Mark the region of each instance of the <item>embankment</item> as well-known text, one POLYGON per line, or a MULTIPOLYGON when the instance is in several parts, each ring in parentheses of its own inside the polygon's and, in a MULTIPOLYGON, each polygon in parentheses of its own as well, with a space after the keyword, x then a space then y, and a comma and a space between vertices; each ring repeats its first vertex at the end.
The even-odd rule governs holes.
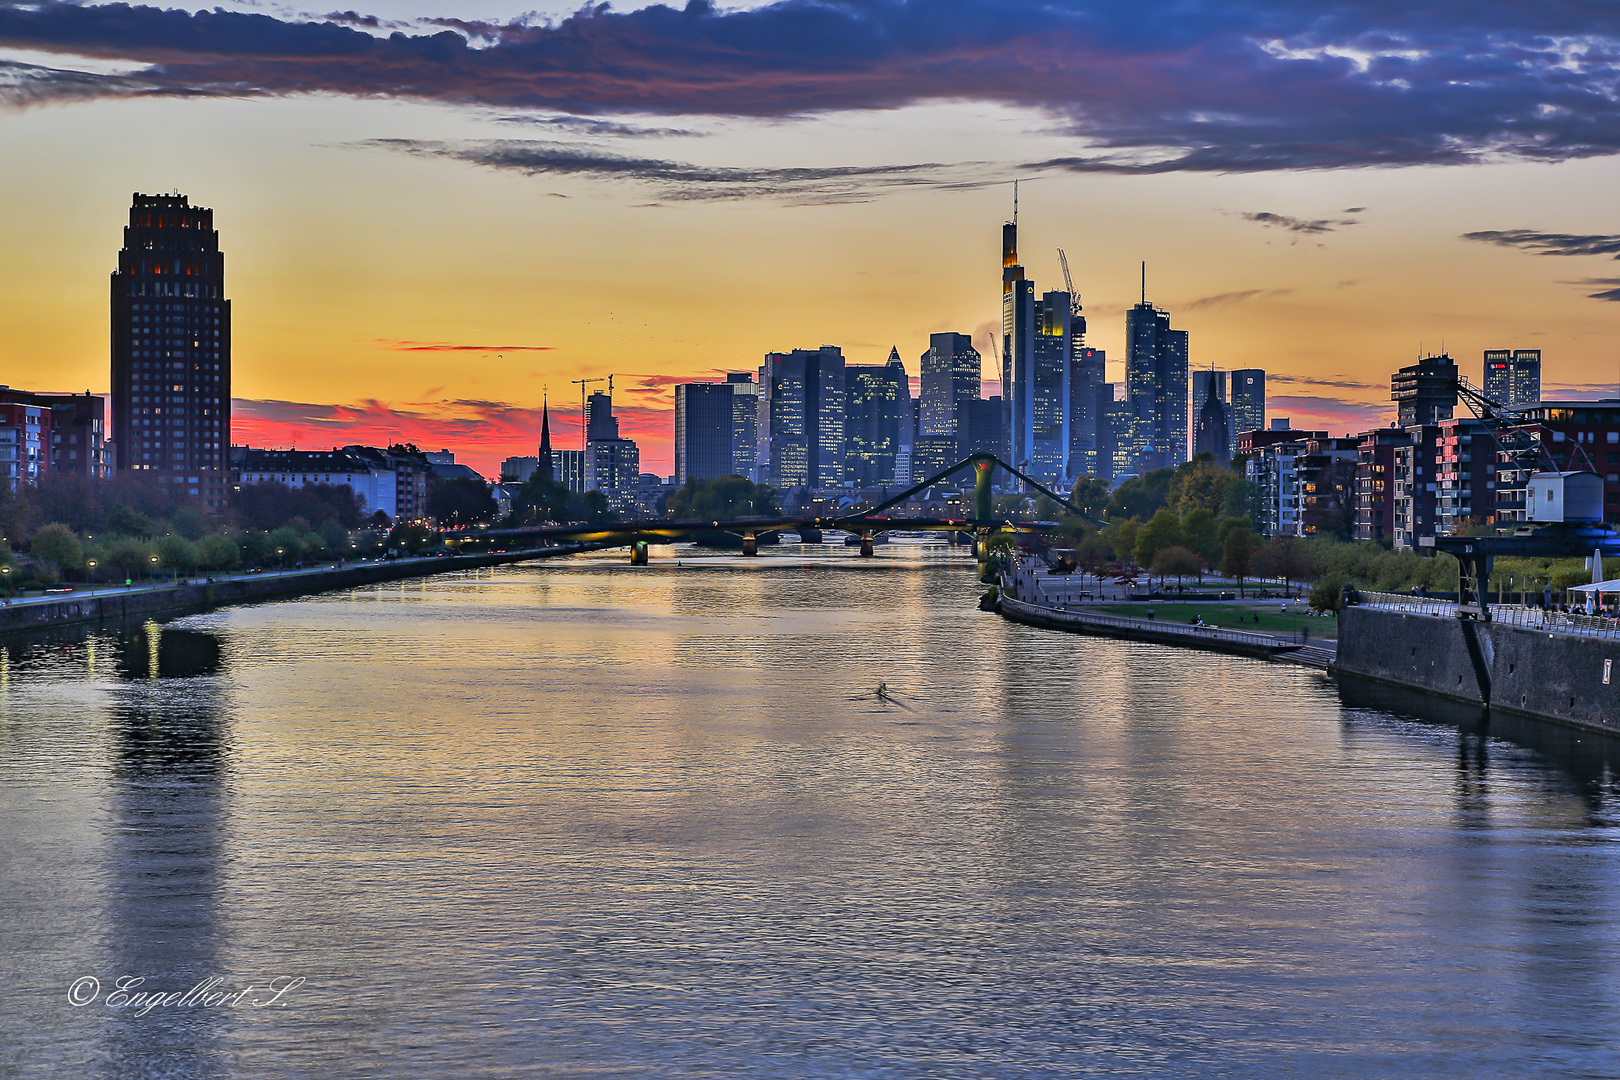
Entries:
POLYGON ((1492 712, 1507 712, 1620 735, 1620 640, 1547 632, 1525 627, 1351 605, 1341 611, 1338 652, 1332 670, 1489 707, 1492 712))
POLYGON ((1078 610, 1065 610, 1014 599, 1003 594, 999 601, 998 612, 1007 619, 1025 624, 1086 634, 1200 649, 1268 659, 1285 658, 1284 654, 1296 650, 1298 646, 1266 635, 1165 622, 1159 625, 1146 621, 1078 610))
POLYGON ((59 599, 10 604, 0 608, 0 636, 41 631, 58 627, 142 617, 167 617, 232 604, 289 597, 458 570, 499 565, 581 550, 590 545, 568 545, 514 552, 410 559, 209 580, 199 579, 171 586, 65 594, 59 599))

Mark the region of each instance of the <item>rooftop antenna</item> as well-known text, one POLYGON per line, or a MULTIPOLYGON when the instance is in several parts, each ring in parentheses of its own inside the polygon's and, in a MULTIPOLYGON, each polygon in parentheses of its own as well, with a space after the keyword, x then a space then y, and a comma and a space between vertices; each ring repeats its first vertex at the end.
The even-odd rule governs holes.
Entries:
POLYGON ((1141 301, 1144 305, 1146 304, 1145 293, 1145 278, 1146 274, 1145 267, 1146 265, 1144 260, 1141 265, 1141 301))
POLYGON ((1013 222, 1016 227, 1018 216, 1018 209, 1019 195, 1018 191, 1019 179, 1014 179, 1014 207, 1013 222))

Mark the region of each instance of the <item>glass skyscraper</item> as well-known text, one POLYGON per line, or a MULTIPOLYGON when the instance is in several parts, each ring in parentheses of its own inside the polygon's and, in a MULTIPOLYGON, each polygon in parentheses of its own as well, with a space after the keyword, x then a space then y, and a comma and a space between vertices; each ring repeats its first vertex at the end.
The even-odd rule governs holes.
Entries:
POLYGON ((1503 405, 1516 408, 1535 404, 1541 399, 1541 350, 1486 350, 1484 354, 1484 392, 1486 396, 1503 405))
POLYGON ((148 473, 173 493, 197 500, 206 510, 217 511, 225 507, 229 488, 231 369, 230 350, 231 306, 223 291, 223 258, 210 209, 191 206, 186 195, 134 195, 118 266, 111 279, 111 377, 116 469, 148 473))
POLYGON ((1171 329, 1169 314, 1144 300, 1126 313, 1126 397, 1137 412, 1142 428, 1144 466, 1151 468, 1177 465, 1188 460, 1189 413, 1188 402, 1188 332, 1171 329))

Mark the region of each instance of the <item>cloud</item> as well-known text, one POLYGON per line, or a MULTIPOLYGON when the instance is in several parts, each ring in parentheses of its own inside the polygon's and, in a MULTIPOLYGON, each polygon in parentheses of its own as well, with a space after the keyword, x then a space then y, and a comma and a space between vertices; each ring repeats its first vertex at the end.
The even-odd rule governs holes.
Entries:
POLYGON ((406 340, 380 339, 373 339, 372 343, 392 351, 415 352, 469 352, 492 353, 531 351, 552 351, 554 346, 460 344, 445 342, 422 342, 406 340))
POLYGON ((1614 278, 1592 278, 1569 282, 1569 284, 1576 284, 1584 286, 1604 286, 1600 291, 1587 294, 1589 298, 1613 302, 1620 302, 1620 279, 1614 278))
POLYGON ((1035 166, 1086 172, 1256 171, 1466 163, 1510 158, 1553 162, 1620 151, 1620 7, 1591 0, 1526 5, 1490 0, 1461 5, 1415 5, 1387 0, 1266 0, 1194 5, 1165 0, 1107 4, 1052 0, 786 0, 751 9, 719 9, 707 0, 621 12, 594 3, 553 24, 530 16, 502 24, 447 18, 418 21, 405 33, 344 10, 326 18, 282 18, 258 12, 162 10, 149 6, 41 1, 0 4, 0 46, 136 64, 137 70, 90 79, 69 60, 3 82, 0 99, 17 106, 98 96, 163 95, 233 97, 316 93, 409 99, 596 116, 639 114, 780 117, 843 109, 887 109, 918 102, 971 100, 1042 111, 1087 148, 1035 166))
POLYGON ((1551 233, 1522 229, 1480 231, 1465 233, 1463 239, 1523 250, 1539 255, 1575 256, 1580 255, 1608 255, 1620 259, 1620 234, 1579 234, 1551 233))
POLYGON ((1380 383, 1369 383, 1345 379, 1321 379, 1270 373, 1266 376, 1270 384, 1304 385, 1346 389, 1387 389, 1387 385, 1380 383))
POLYGON ((1181 310, 1199 310, 1223 307, 1256 299, 1265 299, 1289 295, 1295 290, 1291 288, 1261 290, 1254 289, 1231 292, 1200 298, 1177 305, 1181 310))
MULTIPOLYGON (((1276 226, 1291 232, 1306 234, 1319 234, 1333 231, 1340 227, 1354 225, 1360 223, 1352 219, 1323 219, 1307 220, 1269 212, 1242 213, 1244 219, 1267 226, 1276 226)), ((1355 210, 1344 211, 1350 214, 1355 210)))
POLYGON ((496 117, 496 122, 553 130, 567 135, 639 138, 704 137, 707 133, 689 129, 640 125, 575 116, 538 116, 512 115, 496 117))
POLYGON ((945 185, 956 188, 1001 182, 999 177, 981 169, 976 179, 969 176, 972 166, 932 164, 856 167, 760 167, 702 166, 666 160, 630 156, 552 142, 516 140, 498 140, 451 143, 393 138, 368 140, 355 145, 433 158, 446 158, 534 175, 578 175, 600 180, 634 180, 656 185, 667 200, 732 200, 767 197, 801 205, 868 201, 885 189, 945 185))

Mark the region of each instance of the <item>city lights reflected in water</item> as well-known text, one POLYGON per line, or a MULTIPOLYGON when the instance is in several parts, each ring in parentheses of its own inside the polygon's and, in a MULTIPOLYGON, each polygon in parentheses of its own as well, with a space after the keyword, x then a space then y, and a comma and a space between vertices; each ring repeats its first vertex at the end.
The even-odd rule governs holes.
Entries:
POLYGON ((660 548, 644 569, 613 553, 418 580, 6 648, 0 695, 0 802, 6 820, 0 923, 9 1005, 0 1018, 0 1063, 18 1075, 191 1076, 1300 1076, 1612 1075, 1619 958, 1614 748, 1589 736, 1500 727, 1297 667, 1035 630, 982 613, 966 552, 890 545, 869 561, 841 548, 783 546, 755 559, 660 548), (307 981, 268 1007, 72 1007, 67 988, 84 975, 182 990, 213 976, 236 988, 297 976, 307 981))

